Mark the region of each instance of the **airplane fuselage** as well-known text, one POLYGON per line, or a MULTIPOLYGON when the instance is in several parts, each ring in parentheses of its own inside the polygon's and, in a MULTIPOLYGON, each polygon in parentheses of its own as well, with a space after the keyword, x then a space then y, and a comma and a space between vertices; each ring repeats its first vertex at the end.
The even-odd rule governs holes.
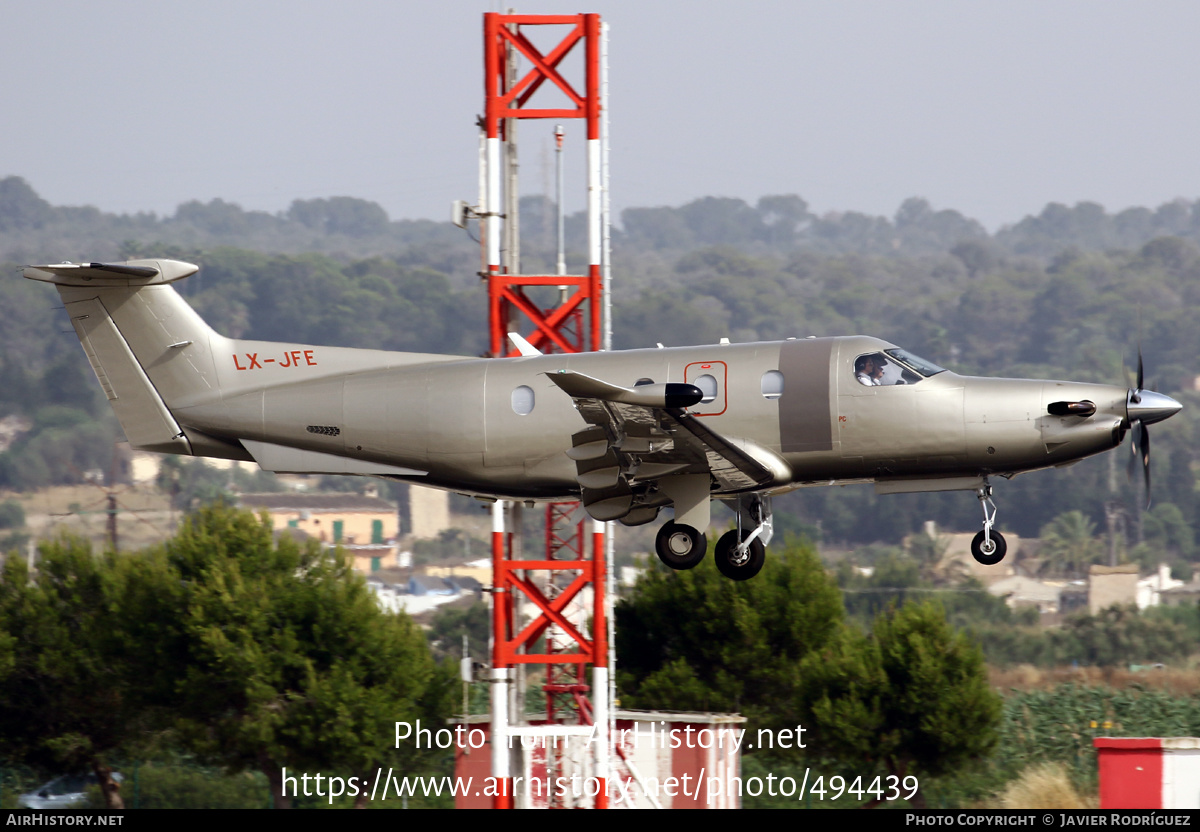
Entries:
POLYGON ((760 571, 772 530, 770 496, 807 485, 873 480, 879 492, 971 490, 983 505, 984 527, 971 544, 978 561, 995 565, 1005 556, 988 478, 1072 462, 1116 446, 1131 427, 1140 438, 1146 482, 1149 487, 1149 425, 1178 412, 1180 403, 1143 388, 1140 361, 1137 388, 1049 381, 961 377, 879 339, 858 336, 597 353, 483 359, 238 340, 217 335, 168 284, 196 272, 196 266, 171 260, 119 263, 57 264, 25 268, 25 277, 54 284, 98 379, 133 447, 161 452, 251 460, 273 472, 388 476, 479 496, 526 500, 578 498, 594 520, 648 524, 668 505, 675 513, 658 531, 655 551, 671 569, 693 568, 706 553, 711 499, 724 500, 737 513, 737 527, 721 536, 714 549, 719 570, 734 580, 748 580, 760 571))
POLYGON ((258 441, 410 469, 413 480, 452 490, 517 499, 565 498, 577 495, 576 466, 565 454, 584 423, 571 400, 547 376, 566 369, 632 388, 640 382, 692 382, 704 374, 716 379, 715 397, 687 409, 722 435, 746 439, 780 456, 792 473, 788 482, 775 482, 776 490, 833 481, 922 479, 1011 473, 1066 463, 1119 445, 1125 414, 1125 388, 1064 382, 963 377, 946 370, 911 384, 866 387, 855 378, 855 357, 893 346, 877 339, 855 336, 757 343, 497 359, 460 359, 257 342, 214 343, 211 356, 223 395, 172 408, 181 425, 221 439, 258 441), (1094 401, 1098 410, 1088 417, 1049 415, 1051 401, 1094 401), (782 391, 764 387, 769 372, 782 376, 782 391), (345 364, 364 361, 386 365, 352 370, 345 364))

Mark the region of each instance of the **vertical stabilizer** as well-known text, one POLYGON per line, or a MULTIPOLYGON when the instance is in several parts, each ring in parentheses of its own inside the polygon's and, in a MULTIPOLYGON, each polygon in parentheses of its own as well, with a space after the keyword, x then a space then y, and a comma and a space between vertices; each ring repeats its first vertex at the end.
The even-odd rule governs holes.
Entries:
POLYGON ((142 260, 116 264, 62 264, 26 267, 24 277, 55 284, 88 359, 133 448, 184 455, 194 452, 189 438, 171 413, 173 407, 218 393, 212 357, 213 341, 222 341, 168 284, 198 271, 195 265, 169 260, 142 260))

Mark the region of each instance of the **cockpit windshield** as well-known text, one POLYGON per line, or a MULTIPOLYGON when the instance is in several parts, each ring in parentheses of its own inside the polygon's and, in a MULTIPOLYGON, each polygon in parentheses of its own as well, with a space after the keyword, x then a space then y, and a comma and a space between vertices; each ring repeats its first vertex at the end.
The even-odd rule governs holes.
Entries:
POLYGON ((856 380, 865 386, 885 386, 914 384, 943 371, 941 367, 901 349, 894 348, 879 352, 865 354, 858 357, 854 365, 856 380))
POLYGON ((887 355, 924 377, 928 378, 939 373, 944 372, 944 368, 904 350, 898 348, 886 350, 887 355))

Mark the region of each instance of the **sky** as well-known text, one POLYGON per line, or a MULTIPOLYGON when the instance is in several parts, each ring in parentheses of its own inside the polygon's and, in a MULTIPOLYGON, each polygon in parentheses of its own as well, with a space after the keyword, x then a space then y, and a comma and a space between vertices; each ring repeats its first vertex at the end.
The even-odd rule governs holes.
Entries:
MULTIPOLYGON (((763 195, 799 193, 817 213, 852 210, 890 217, 905 198, 918 196, 977 219, 993 230, 1055 202, 1096 201, 1112 211, 1200 197, 1200 76, 1196 65, 1200 4, 1167 0, 1131 3, 1066 0, 865 0, 716 3, 711 0, 594 0, 585 4, 543 0, 516 8, 530 14, 598 12, 609 25, 611 192, 613 208, 681 204, 703 196, 739 197, 753 203, 763 195)), ((453 199, 474 202, 478 191, 478 114, 483 110, 482 13, 509 8, 492 0, 416 2, 402 0, 149 2, 145 0, 0 0, 5 39, 0 54, 0 176, 21 175, 53 205, 94 205, 106 211, 173 213, 179 202, 220 198, 254 210, 281 211, 294 200, 349 195, 379 202, 394 219, 448 218, 453 199)), ((552 169, 551 123, 521 123, 522 193, 547 193, 552 169)), ((584 206, 580 122, 566 122, 567 209, 584 206)))

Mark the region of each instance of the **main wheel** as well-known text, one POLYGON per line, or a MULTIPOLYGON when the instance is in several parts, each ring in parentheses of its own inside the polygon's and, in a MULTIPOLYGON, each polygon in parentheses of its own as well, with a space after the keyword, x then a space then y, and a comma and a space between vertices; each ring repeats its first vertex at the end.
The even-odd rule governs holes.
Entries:
POLYGON ((707 551, 707 539, 705 534, 689 525, 667 522, 660 529, 656 538, 656 551, 659 558, 664 564, 675 570, 690 569, 700 563, 707 551))
POLYGON ((981 530, 973 539, 971 545, 971 552, 976 561, 984 565, 995 565, 1002 561, 1006 554, 1007 548, 1006 542, 1002 535, 994 530, 990 532, 989 539, 985 542, 985 533, 981 530))
MULTIPOLYGON (((726 577, 736 581, 743 581, 755 577, 765 565, 765 547, 759 537, 750 542, 745 553, 739 558, 737 549, 738 535, 736 529, 728 532, 719 539, 715 547, 714 554, 718 570, 726 577)), ((750 531, 744 530, 742 536, 743 540, 750 535, 750 531)))

